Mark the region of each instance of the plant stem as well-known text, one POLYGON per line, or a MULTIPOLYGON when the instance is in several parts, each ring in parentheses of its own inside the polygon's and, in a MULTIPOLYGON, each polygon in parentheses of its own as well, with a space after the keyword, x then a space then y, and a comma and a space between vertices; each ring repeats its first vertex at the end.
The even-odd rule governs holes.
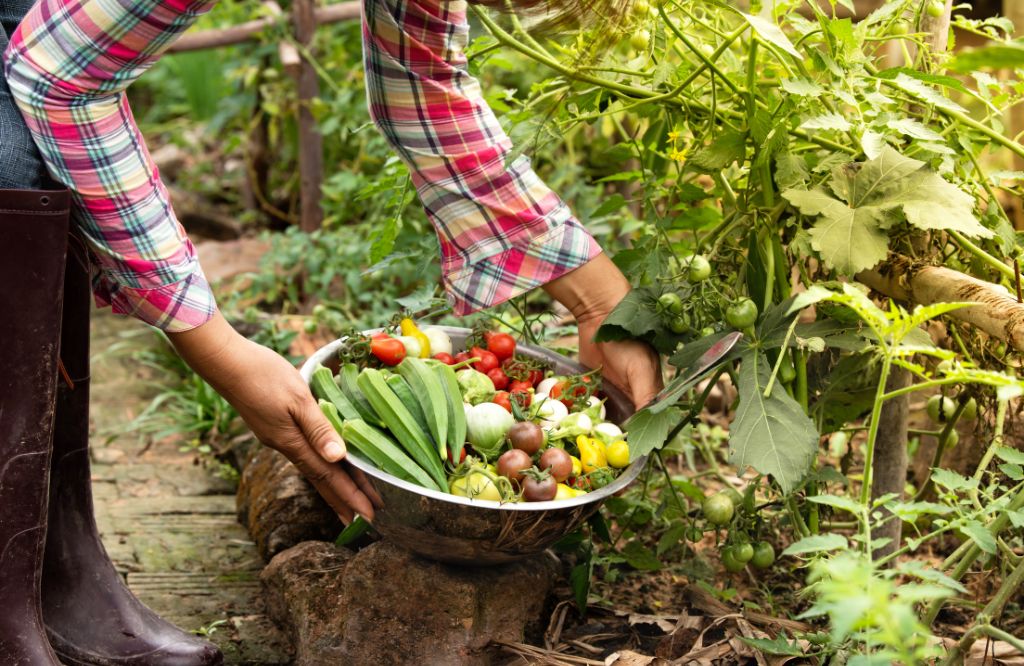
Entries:
MULTIPOLYGON (((1012 636, 993 627, 990 622, 999 618, 1006 604, 1024 581, 1024 560, 1022 560, 1002 583, 994 596, 978 615, 979 624, 969 630, 949 654, 942 666, 951 666, 962 663, 962 658, 977 638, 976 633, 987 633, 994 630, 1004 636, 1012 636)), ((1014 639, 1011 643, 1018 647, 1024 644, 1020 639, 1014 639)))
POLYGON ((885 392, 892 363, 891 354, 886 354, 883 358, 882 367, 880 373, 879 382, 870 419, 869 429, 866 444, 861 496, 860 500, 862 505, 869 506, 871 498, 872 465, 882 407, 888 396, 885 392))

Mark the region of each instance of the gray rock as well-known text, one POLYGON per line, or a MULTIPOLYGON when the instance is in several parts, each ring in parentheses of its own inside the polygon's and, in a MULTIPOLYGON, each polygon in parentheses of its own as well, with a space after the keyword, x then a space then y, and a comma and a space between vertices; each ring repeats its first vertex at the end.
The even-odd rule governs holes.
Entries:
POLYGON ((283 455, 267 447, 261 447, 252 457, 242 473, 238 489, 236 506, 238 519, 248 530, 263 560, 270 560, 276 554, 301 542, 310 540, 333 541, 342 530, 341 520, 299 472, 283 455))
POLYGON ((556 565, 546 556, 499 567, 475 568, 447 565, 422 559, 383 540, 355 554, 327 543, 303 543, 276 556, 261 575, 268 594, 269 615, 292 633, 296 649, 296 664, 372 664, 376 666, 483 666, 493 662, 488 647, 492 641, 522 641, 527 629, 539 625, 548 595, 556 577, 556 565))

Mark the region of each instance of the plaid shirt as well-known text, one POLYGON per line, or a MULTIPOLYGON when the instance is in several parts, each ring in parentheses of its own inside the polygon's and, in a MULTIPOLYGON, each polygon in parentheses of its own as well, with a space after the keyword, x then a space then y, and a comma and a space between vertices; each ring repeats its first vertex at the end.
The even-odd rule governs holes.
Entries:
MULTIPOLYGON (((131 115, 124 92, 198 17, 212 8, 216 0, 39 0, 19 27, 6 54, 6 77, 52 175, 71 188, 75 201, 74 220, 91 245, 99 267, 93 280, 98 302, 171 332, 187 330, 208 321, 217 308, 192 246, 174 214, 169 197, 131 115)), ((466 71, 467 20, 464 0, 364 0, 364 49, 368 98, 373 119, 410 168, 421 199, 439 235, 445 284, 456 313, 465 314, 494 305, 565 274, 597 255, 601 250, 560 199, 541 182, 524 157, 505 163, 512 146, 482 96, 478 83, 466 71)))

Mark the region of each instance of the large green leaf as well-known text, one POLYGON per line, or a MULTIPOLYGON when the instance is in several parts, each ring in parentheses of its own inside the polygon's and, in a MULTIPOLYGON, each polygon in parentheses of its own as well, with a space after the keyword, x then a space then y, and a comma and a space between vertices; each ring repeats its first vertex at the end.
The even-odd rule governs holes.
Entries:
POLYGON ((644 408, 632 416, 625 425, 625 429, 628 434, 630 457, 631 462, 657 449, 661 449, 665 445, 669 432, 681 421, 682 411, 674 407, 656 413, 644 408))
POLYGON ((925 163, 905 156, 885 145, 876 158, 860 163, 845 164, 833 169, 829 185, 832 193, 820 188, 812 190, 789 188, 782 195, 804 215, 819 218, 810 232, 812 246, 827 264, 843 274, 850 275, 873 266, 885 258, 888 248, 888 228, 899 219, 900 211, 908 223, 924 230, 955 230, 970 236, 991 237, 994 233, 980 224, 974 214, 974 199, 938 174, 927 169, 925 163))
POLYGON ((730 433, 730 461, 741 468, 752 467, 760 473, 772 475, 785 493, 794 489, 810 467, 817 451, 819 436, 812 421, 806 416, 800 405, 777 383, 767 398, 763 395, 771 372, 770 363, 761 351, 751 348, 742 356, 739 381, 740 405, 730 433))

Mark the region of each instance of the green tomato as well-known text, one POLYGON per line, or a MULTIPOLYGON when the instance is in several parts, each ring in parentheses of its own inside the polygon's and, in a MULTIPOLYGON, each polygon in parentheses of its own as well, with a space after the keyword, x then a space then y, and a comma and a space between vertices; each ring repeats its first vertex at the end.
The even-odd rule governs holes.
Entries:
POLYGON ((702 511, 706 520, 713 525, 720 526, 727 525, 733 518, 735 511, 735 506, 729 496, 724 493, 717 493, 705 499, 702 505, 702 511))
POLYGON ((904 36, 910 33, 910 25, 908 21, 902 19, 895 22, 892 26, 891 31, 893 35, 898 36, 904 36))
POLYGON ((695 283, 703 281, 710 277, 712 270, 709 261, 702 255, 697 254, 690 257, 688 265, 688 280, 695 283))
POLYGON ((658 301, 659 305, 663 310, 672 314, 680 314, 682 311, 682 302, 680 296, 674 292, 667 292, 658 297, 658 301))
POLYGON ((645 29, 641 29, 634 33, 630 38, 630 46, 637 51, 645 51, 648 49, 650 42, 650 35, 649 31, 645 29))
POLYGON ((732 573, 738 572, 744 569, 745 563, 738 560, 732 547, 727 547, 722 550, 721 557, 722 563, 726 570, 732 573))
POLYGON ((714 54, 716 50, 714 46, 710 44, 706 43, 702 43, 699 47, 701 51, 705 56, 710 57, 714 54))
POLYGON ((741 543, 733 546, 733 557, 739 562, 745 564, 753 558, 754 552, 754 547, 749 543, 741 543))
POLYGON ((945 3, 941 0, 931 0, 926 7, 926 12, 929 17, 936 18, 940 18, 945 15, 946 7, 945 3))
POLYGON ((318 323, 314 319, 310 318, 304 321, 303 326, 304 332, 310 335, 314 334, 318 331, 319 327, 318 323))
POLYGON ((972 397, 967 402, 961 414, 961 419, 965 421, 972 421, 977 418, 978 408, 976 399, 972 397))
POLYGON ((642 18, 646 16, 650 13, 650 4, 645 0, 636 0, 633 5, 632 8, 633 13, 638 17, 642 18))
POLYGON ((743 495, 736 489, 730 486, 721 492, 729 498, 732 503, 734 507, 739 507, 743 502, 743 495))
POLYGON ((741 298, 727 308, 725 315, 726 323, 733 328, 737 330, 742 330, 750 328, 755 324, 758 314, 758 309, 755 303, 749 298, 741 298))
POLYGON ((700 334, 701 337, 708 337, 714 335, 716 331, 713 327, 708 326, 701 329, 700 334))
POLYGON ((323 304, 318 304, 313 308, 312 313, 313 317, 319 319, 323 317, 327 312, 327 307, 323 304))
POLYGON ((685 537, 689 542, 693 543, 697 543, 703 540, 703 531, 699 528, 695 526, 692 526, 687 529, 685 533, 685 537))
POLYGON ((766 569, 774 563, 776 555, 773 547, 770 543, 761 541, 755 545, 753 551, 753 556, 750 562, 753 567, 759 569, 766 569))
POLYGON ((948 423, 955 412, 956 408, 956 404, 954 400, 945 396, 939 395, 935 395, 928 399, 926 408, 930 419, 936 423, 948 423))
POLYGON ((950 431, 948 438, 946 442, 946 447, 951 448, 955 447, 959 442, 959 434, 955 429, 950 431))
POLYGON ((675 315, 669 322, 669 329, 677 335, 685 333, 689 328, 685 318, 679 315, 675 315))

